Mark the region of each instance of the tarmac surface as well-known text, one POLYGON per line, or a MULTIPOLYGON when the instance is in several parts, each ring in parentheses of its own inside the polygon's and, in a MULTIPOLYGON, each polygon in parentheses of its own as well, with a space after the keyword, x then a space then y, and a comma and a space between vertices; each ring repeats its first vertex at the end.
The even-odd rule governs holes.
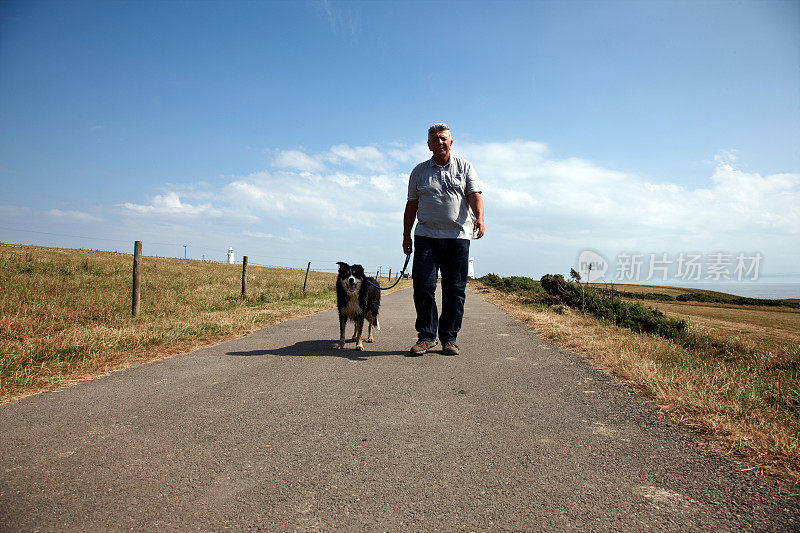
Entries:
POLYGON ((651 404, 574 353, 555 347, 473 292, 468 293, 459 357, 434 353, 408 358, 408 349, 416 340, 411 289, 384 296, 376 342, 362 352, 333 349, 339 333, 334 309, 264 329, 249 336, 119 372, 55 392, 40 394, 0 407, 0 531, 238 530, 409 531, 421 530, 616 531, 800 531, 800 501, 777 482, 748 471, 709 449, 686 431, 660 418, 651 404))

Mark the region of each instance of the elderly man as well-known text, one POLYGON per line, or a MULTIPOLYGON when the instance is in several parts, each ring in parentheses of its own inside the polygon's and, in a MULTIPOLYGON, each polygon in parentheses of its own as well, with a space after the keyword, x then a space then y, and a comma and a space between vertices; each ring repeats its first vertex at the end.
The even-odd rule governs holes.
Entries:
POLYGON ((414 299, 417 316, 415 325, 419 338, 410 351, 412 355, 422 355, 435 346, 437 334, 443 346, 442 354, 457 355, 460 351, 455 341, 462 324, 468 268, 470 239, 483 237, 484 231, 484 209, 477 175, 471 164, 464 159, 451 155, 452 138, 449 126, 438 122, 429 128, 427 145, 433 154, 432 158, 416 166, 410 176, 404 218, 403 250, 407 255, 412 252, 412 228, 417 220, 414 236, 415 255, 412 268, 414 299), (439 317, 435 299, 438 269, 441 273, 442 295, 442 313, 439 317))

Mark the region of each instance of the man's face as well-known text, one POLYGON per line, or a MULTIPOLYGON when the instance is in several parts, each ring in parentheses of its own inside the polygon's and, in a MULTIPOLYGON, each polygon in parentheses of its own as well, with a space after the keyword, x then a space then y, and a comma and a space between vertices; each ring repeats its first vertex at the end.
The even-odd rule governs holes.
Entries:
POLYGON ((436 159, 443 160, 447 160, 450 154, 450 150, 453 142, 451 138, 451 133, 448 129, 443 131, 437 132, 429 135, 428 140, 428 146, 436 159))

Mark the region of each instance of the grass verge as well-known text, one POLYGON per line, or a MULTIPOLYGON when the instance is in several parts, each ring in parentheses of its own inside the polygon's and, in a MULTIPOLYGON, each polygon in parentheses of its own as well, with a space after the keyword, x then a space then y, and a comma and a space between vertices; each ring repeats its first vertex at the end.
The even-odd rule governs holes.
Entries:
MULTIPOLYGON (((335 306, 335 273, 310 272, 305 294, 302 289, 306 271, 248 266, 248 295, 241 299, 241 265, 143 256, 140 316, 131 317, 132 255, 124 254, 0 244, 0 404, 37 392, 55 389, 135 364, 150 361, 240 336, 287 319, 308 315, 335 306)), ((411 281, 401 281, 395 290, 409 286, 411 281)))
MULTIPOLYGON (((572 310, 559 314, 529 296, 493 289, 479 282, 472 282, 473 289, 532 329, 561 346, 578 352, 652 398, 671 419, 695 430, 712 441, 724 452, 747 463, 750 468, 779 476, 800 488, 800 349, 790 333, 777 330, 771 343, 761 343, 745 334, 730 336, 709 325, 696 326, 690 318, 686 337, 692 341, 675 342, 653 335, 641 334, 572 310)), ((783 319, 800 327, 800 313, 792 309, 790 315, 782 314, 783 319)), ((728 313, 715 319, 733 329, 728 313)), ((672 309, 668 314, 681 319, 688 318, 672 309)), ((687 302, 690 312, 696 306, 687 302)), ((737 309, 744 316, 747 310, 737 309)), ((670 302, 670 306, 682 305, 670 302)))

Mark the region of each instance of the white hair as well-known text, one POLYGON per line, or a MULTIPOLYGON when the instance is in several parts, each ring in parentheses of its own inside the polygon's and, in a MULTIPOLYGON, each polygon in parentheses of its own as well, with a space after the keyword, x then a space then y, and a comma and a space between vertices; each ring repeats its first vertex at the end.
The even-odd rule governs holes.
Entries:
POLYGON ((429 127, 428 134, 429 137, 439 132, 446 131, 450 131, 450 127, 445 123, 435 123, 429 127))

